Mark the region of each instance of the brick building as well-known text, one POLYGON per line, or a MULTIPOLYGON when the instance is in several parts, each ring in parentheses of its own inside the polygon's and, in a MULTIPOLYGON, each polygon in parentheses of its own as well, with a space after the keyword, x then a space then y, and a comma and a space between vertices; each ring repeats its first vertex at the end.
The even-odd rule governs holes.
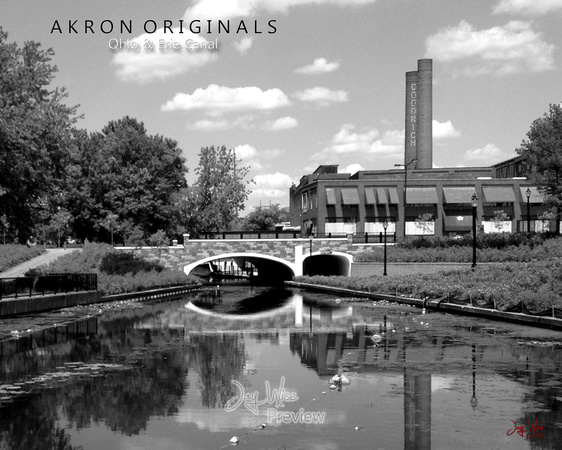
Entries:
POLYGON ((434 235, 439 236, 468 233, 472 230, 472 217, 474 205, 479 229, 485 232, 505 232, 526 231, 528 217, 531 231, 546 231, 554 225, 539 218, 548 208, 544 204, 543 197, 527 179, 527 166, 520 156, 490 167, 417 169, 414 164, 409 166, 406 174, 404 168, 384 171, 360 171, 354 174, 338 172, 337 165, 321 165, 314 173, 303 176, 298 185, 293 185, 290 190, 290 203, 291 225, 300 227, 307 233, 311 232, 318 236, 329 235, 354 235, 359 238, 384 232, 383 223, 387 223, 387 233, 396 233, 397 238, 405 235, 434 235))
POLYGON ((406 73, 404 162, 398 170, 360 171, 354 174, 338 172, 338 165, 321 165, 312 174, 304 175, 298 185, 290 187, 290 206, 291 224, 317 236, 353 235, 358 239, 383 233, 385 223, 388 233, 395 233, 396 238, 406 235, 442 235, 467 233, 472 230, 474 214, 479 228, 485 232, 541 231, 556 230, 556 223, 540 219, 547 209, 541 194, 527 179, 530 169, 521 155, 490 167, 433 168, 432 121, 432 59, 418 60, 418 70, 406 73))

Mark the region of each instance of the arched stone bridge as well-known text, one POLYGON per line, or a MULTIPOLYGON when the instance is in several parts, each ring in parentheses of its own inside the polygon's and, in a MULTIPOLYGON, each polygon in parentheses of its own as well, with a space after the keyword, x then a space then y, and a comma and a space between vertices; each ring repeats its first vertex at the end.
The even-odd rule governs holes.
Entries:
POLYGON ((330 238, 261 239, 219 239, 185 240, 184 244, 168 247, 145 247, 133 249, 136 253, 147 259, 158 261, 167 267, 180 270, 190 274, 196 266, 223 259, 242 260, 248 261, 256 267, 260 278, 273 278, 286 280, 298 275, 344 275, 349 276, 354 255, 373 248, 374 244, 354 244, 350 238, 330 238))

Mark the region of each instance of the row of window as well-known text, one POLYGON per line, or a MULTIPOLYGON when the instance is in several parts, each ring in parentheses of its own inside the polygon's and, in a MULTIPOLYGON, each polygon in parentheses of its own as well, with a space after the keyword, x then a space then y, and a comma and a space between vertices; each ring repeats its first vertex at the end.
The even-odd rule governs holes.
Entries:
MULTIPOLYGON (((520 202, 527 202, 535 204, 544 204, 544 199, 536 187, 530 187, 524 186, 514 190, 514 186, 482 186, 483 198, 477 199, 480 205, 493 207, 508 206, 513 203, 520 202)), ((365 205, 399 205, 400 201, 397 187, 364 187, 363 192, 365 205)), ((326 206, 356 206, 361 204, 360 196, 358 188, 325 188, 326 206)), ((436 187, 407 187, 406 192, 406 203, 411 206, 424 206, 440 204, 436 187)), ((470 205, 474 203, 473 197, 476 192, 476 187, 442 187, 442 193, 443 203, 451 206, 460 205, 470 205)), ((302 195, 301 207, 303 211, 318 208, 318 196, 316 191, 304 191, 302 195)))

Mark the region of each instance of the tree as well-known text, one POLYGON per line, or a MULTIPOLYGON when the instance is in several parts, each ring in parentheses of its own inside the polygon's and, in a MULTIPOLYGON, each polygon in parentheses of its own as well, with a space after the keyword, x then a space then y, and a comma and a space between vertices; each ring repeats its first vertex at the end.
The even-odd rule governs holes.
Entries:
POLYGON ((275 229, 276 224, 286 221, 288 216, 288 208, 280 208, 279 204, 272 204, 274 205, 263 207, 261 206, 256 208, 245 217, 242 225, 246 230, 250 231, 271 230, 275 229))
POLYGON ((124 239, 132 233, 137 242, 161 230, 169 232, 174 225, 179 210, 174 197, 186 185, 185 176, 187 170, 181 150, 173 140, 159 136, 148 135, 143 123, 127 116, 117 121, 110 121, 100 133, 77 137, 68 174, 72 181, 68 187, 68 200, 74 219, 74 230, 78 237, 109 241, 116 232, 124 239))
POLYGON ((196 235, 202 232, 215 232, 229 229, 230 224, 238 216, 238 212, 244 209, 244 203, 250 192, 247 187, 250 181, 244 181, 250 168, 240 165, 240 160, 237 160, 233 149, 228 149, 224 146, 220 147, 203 147, 199 154, 199 164, 195 171, 197 179, 194 185, 188 191, 184 201, 184 210, 186 214, 186 224, 189 231, 196 235))
POLYGON ((419 215, 415 221, 416 225, 416 229, 421 231, 422 236, 426 235, 435 234, 435 225, 434 223, 435 219, 432 213, 424 213, 423 215, 419 215))
POLYGON ((491 220, 495 229, 496 232, 501 232, 506 222, 510 220, 510 217, 502 210, 497 210, 495 211, 494 212, 494 216, 491 220))
POLYGON ((65 89, 48 89, 58 68, 50 64, 54 52, 50 49, 44 51, 36 41, 25 42, 22 48, 13 43, 7 43, 7 35, 0 26, 0 215, 4 215, 10 227, 9 232, 21 241, 26 239, 40 222, 40 214, 47 217, 61 207, 59 194, 64 181, 65 167, 68 157, 73 125, 77 119, 75 107, 68 107, 62 103, 67 96, 65 89))
POLYGON ((551 104, 548 112, 540 118, 534 120, 527 135, 528 139, 523 141, 517 153, 526 157, 528 165, 533 169, 530 177, 545 196, 547 205, 555 209, 558 221, 562 204, 562 105, 551 104))

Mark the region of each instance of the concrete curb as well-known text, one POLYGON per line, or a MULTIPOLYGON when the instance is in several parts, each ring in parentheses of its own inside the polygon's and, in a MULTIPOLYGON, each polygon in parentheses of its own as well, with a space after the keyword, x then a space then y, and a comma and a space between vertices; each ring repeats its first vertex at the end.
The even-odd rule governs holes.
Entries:
POLYGON ((493 320, 497 320, 526 325, 552 329, 557 330, 562 330, 562 319, 540 316, 532 316, 520 313, 507 312, 468 305, 461 305, 450 303, 446 303, 442 300, 427 300, 405 297, 397 297, 393 295, 374 293, 314 284, 290 281, 286 281, 284 285, 307 289, 341 294, 378 300, 383 300, 424 308, 441 312, 469 315, 493 320))

